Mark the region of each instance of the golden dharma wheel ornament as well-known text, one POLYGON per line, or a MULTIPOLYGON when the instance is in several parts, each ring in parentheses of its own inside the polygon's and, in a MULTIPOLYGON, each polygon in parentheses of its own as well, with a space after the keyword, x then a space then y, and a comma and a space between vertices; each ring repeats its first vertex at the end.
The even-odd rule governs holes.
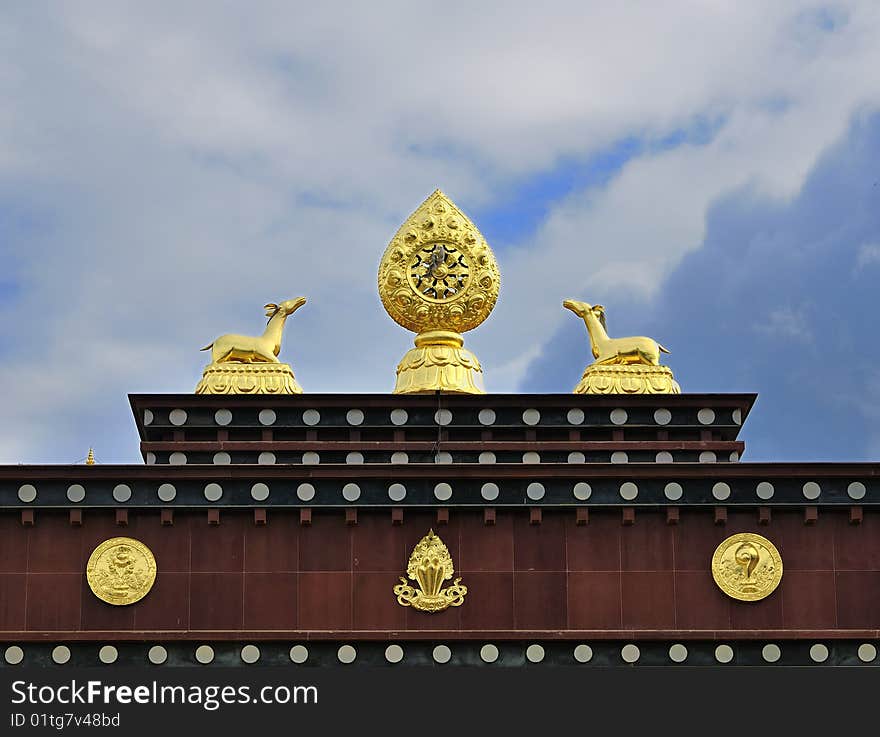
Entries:
POLYGON ((111 605, 126 605, 134 603, 146 596, 155 582, 157 571, 156 561, 150 549, 138 540, 126 537, 115 537, 107 540, 97 546, 90 556, 86 566, 86 576, 89 587, 98 598, 111 605))
POLYGON ((453 561, 446 546, 441 539, 430 530, 428 534, 420 540, 413 550, 407 568, 407 576, 418 584, 418 589, 410 585, 405 577, 400 577, 401 583, 393 587, 393 591, 402 606, 411 606, 419 611, 436 612, 444 610, 451 606, 462 606, 468 588, 460 584, 461 578, 456 578, 448 588, 442 588, 443 582, 452 578, 454 571, 453 561))
POLYGON ((757 601, 769 596, 776 588, 782 579, 783 569, 782 559, 778 550, 769 539, 755 533, 740 533, 727 538, 716 549, 712 559, 712 574, 716 583, 723 592, 732 598, 743 601, 757 601))
POLYGON ((463 348, 462 333, 475 328, 487 318, 497 301, 500 285, 500 275, 495 258, 485 239, 470 219, 439 189, 433 192, 401 226, 389 244, 380 263, 378 275, 379 295, 388 314, 401 326, 416 333, 415 348, 408 352, 397 367, 397 379, 394 393, 422 393, 440 390, 461 393, 484 393, 481 365, 473 353, 463 348))

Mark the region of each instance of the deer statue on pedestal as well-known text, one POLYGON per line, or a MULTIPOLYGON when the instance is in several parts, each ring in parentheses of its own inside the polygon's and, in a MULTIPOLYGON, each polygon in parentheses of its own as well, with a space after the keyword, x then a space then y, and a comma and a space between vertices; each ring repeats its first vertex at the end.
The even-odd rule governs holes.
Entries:
POLYGON ((277 357, 280 351, 283 329, 287 318, 307 302, 305 296, 279 303, 265 304, 266 316, 270 318, 263 334, 259 336, 249 336, 234 334, 224 334, 200 350, 212 350, 212 363, 228 362, 255 363, 265 362, 280 363, 277 357))

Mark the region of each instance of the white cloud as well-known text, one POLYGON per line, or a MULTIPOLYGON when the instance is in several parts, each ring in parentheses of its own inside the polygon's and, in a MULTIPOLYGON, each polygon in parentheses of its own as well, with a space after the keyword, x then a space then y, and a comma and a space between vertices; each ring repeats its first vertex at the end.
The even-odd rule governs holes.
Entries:
MULTIPOLYGON (((79 429, 128 427, 126 391, 192 391, 205 357, 197 351, 218 333, 258 331, 264 302, 306 294, 311 300, 290 322, 283 350, 307 391, 387 391, 410 338, 384 315, 375 292, 375 269, 395 226, 437 185, 468 211, 502 201, 512 184, 551 168, 564 156, 586 157, 629 135, 656 140, 702 116, 726 121, 711 143, 657 151, 633 159, 605 189, 574 193, 555 205, 535 237, 502 257, 502 301, 489 321, 466 341, 485 366, 489 390, 510 391, 561 318, 563 297, 646 299, 681 256, 701 242, 707 208, 718 196, 750 182, 772 197, 791 197, 822 150, 841 134, 854 112, 877 104, 879 10, 875 3, 846 3, 831 17, 839 26, 831 34, 798 2, 761 3, 683 2, 678 7, 597 3, 508 3, 490 7, 464 3, 277 4, 107 3, 56 6, 50 19, 32 4, 6 11, 0 22, 0 47, 7 62, 0 74, 0 148, 0 213, 23 207, 34 223, 0 243, 3 267, 23 288, 23 297, 4 304, 0 335, 8 350, 0 364, 1 386, 16 388, 4 402, 0 457, 5 462, 73 457, 74 446, 98 444, 79 429)), ((134 446, 109 439, 105 459, 134 458, 134 446)))

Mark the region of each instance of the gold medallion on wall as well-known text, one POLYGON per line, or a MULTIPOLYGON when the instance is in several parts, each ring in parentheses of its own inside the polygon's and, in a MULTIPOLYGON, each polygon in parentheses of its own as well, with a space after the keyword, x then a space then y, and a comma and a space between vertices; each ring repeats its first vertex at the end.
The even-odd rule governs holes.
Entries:
POLYGON ((134 603, 146 596, 155 582, 157 571, 156 561, 150 549, 138 540, 125 537, 115 537, 107 540, 98 545, 92 553, 87 563, 86 572, 87 581, 92 592, 101 600, 111 605, 126 605, 134 603))
POLYGON ((436 612, 444 610, 451 606, 462 606, 468 588, 460 584, 461 578, 456 578, 448 588, 442 588, 443 581, 451 579, 454 572, 453 561, 446 546, 441 539, 430 530, 428 534, 420 540, 413 550, 407 566, 407 576, 418 584, 418 588, 410 585, 405 577, 400 577, 401 583, 393 587, 393 591, 402 606, 411 606, 419 611, 436 612))
POLYGON ((755 533, 739 533, 724 540, 716 549, 712 559, 712 574, 716 583, 726 595, 741 601, 757 601, 769 596, 780 583, 783 572, 783 565, 779 551, 768 539, 755 533))

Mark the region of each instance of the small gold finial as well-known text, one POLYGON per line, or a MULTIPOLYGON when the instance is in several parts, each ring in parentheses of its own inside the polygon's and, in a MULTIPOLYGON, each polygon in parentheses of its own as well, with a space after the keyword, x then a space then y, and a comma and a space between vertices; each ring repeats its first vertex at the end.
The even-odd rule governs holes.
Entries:
POLYGON ((660 353, 671 353, 651 337, 635 336, 620 338, 610 338, 606 330, 605 309, 602 305, 592 305, 574 300, 565 300, 562 305, 584 320, 589 336, 595 362, 586 367, 580 381, 574 390, 574 394, 587 394, 680 393, 680 388, 669 368, 659 364, 660 353))
POLYGON ((93 448, 90 447, 88 451, 87 457, 85 463, 87 465, 95 465, 95 459, 94 455, 93 448))
POLYGON ((380 263, 378 277, 379 295, 388 314, 401 326, 416 333, 415 345, 398 364, 395 393, 422 393, 440 390, 461 393, 484 393, 481 367, 475 355, 463 347, 462 333, 475 328, 487 318, 496 303, 500 286, 500 275, 495 258, 485 239, 470 220, 441 190, 436 189, 403 223, 389 244, 380 263))
POLYGON ((302 393, 302 389, 297 382, 289 364, 279 362, 282 334, 287 318, 307 302, 305 296, 279 303, 267 303, 264 308, 269 319, 263 334, 258 336, 231 334, 222 335, 200 350, 211 351, 211 363, 204 369, 203 376, 196 389, 196 394, 289 394, 302 393))

